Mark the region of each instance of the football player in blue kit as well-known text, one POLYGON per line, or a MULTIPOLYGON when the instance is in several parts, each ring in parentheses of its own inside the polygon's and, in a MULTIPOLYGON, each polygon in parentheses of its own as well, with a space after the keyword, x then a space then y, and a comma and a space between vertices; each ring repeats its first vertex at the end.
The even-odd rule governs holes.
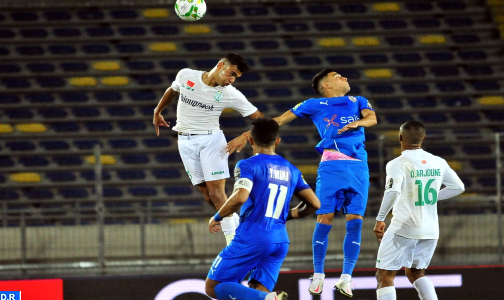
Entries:
POLYGON ((253 148, 254 156, 238 162, 235 169, 235 184, 233 193, 221 208, 209 221, 209 231, 214 233, 220 230, 220 221, 225 217, 241 209, 240 216, 240 223, 233 241, 221 251, 212 264, 206 280, 206 292, 208 296, 219 299, 254 300, 287 300, 287 292, 272 292, 276 284, 281 266, 287 254, 290 242, 285 224, 288 219, 305 217, 320 208, 320 202, 313 191, 304 180, 299 170, 285 159, 275 153, 275 148, 281 140, 278 136, 279 126, 277 122, 270 118, 263 117, 253 121, 250 142, 253 148), (296 207, 289 210, 291 198, 295 194, 302 202, 296 207), (242 286, 241 282, 250 271, 249 287, 242 286))
MULTIPOLYGON (((317 211, 317 222, 313 236, 313 250, 314 272, 309 290, 312 295, 321 295, 325 276, 324 271, 324 265, 328 243, 328 236, 331 229, 334 216, 340 209, 346 216, 346 234, 343 246, 344 257, 342 274, 335 286, 344 296, 353 297, 351 276, 360 252, 362 221, 367 203, 369 184, 369 171, 367 163, 367 154, 364 144, 365 139, 364 128, 377 124, 376 114, 368 100, 360 96, 344 96, 351 90, 347 79, 331 69, 324 69, 313 77, 312 88, 323 97, 309 99, 297 105, 279 117, 274 118, 280 126, 288 123, 298 118, 309 117, 317 128, 322 139, 315 148, 323 155, 319 166, 316 187, 316 193, 323 206, 317 211)), ((247 132, 228 143, 227 152, 232 153, 237 149, 238 153, 246 144, 247 132)))

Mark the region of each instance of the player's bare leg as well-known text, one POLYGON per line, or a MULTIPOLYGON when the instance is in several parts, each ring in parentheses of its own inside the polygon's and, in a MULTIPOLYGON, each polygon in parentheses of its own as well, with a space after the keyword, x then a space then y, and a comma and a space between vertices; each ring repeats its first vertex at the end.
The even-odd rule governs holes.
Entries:
POLYGON ((394 279, 397 271, 392 271, 388 270, 378 269, 376 273, 377 285, 377 300, 396 300, 396 293, 394 285, 394 279))
POLYGON ((433 284, 425 275, 425 269, 405 268, 406 275, 411 283, 412 283, 419 294, 419 298, 423 300, 437 300, 438 298, 433 284))

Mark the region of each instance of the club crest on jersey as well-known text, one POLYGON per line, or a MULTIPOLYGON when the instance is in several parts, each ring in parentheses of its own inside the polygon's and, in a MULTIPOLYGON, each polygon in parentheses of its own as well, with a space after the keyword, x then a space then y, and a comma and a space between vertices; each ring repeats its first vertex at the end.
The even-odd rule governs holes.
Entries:
POLYGON ((357 100, 357 98, 353 96, 348 96, 349 100, 353 101, 351 102, 356 102, 357 100))
POLYGON ((386 186, 386 189, 391 189, 393 186, 393 182, 394 184, 393 178, 390 178, 386 186))
POLYGON ((214 97, 215 101, 219 102, 220 101, 224 98, 224 96, 222 92, 223 91, 218 91, 214 93, 214 97))

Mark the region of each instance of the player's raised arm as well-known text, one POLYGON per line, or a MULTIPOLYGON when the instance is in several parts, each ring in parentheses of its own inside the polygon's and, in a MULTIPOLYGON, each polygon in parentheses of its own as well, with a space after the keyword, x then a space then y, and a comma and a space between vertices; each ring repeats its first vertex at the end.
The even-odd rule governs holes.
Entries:
POLYGON ((338 134, 342 133, 349 130, 349 129, 353 129, 359 127, 369 127, 373 126, 377 124, 377 120, 376 113, 372 110, 368 109, 364 109, 360 111, 363 117, 363 118, 359 120, 350 123, 338 130, 338 134))
POLYGON ((169 87, 165 92, 154 111, 153 118, 153 124, 154 124, 157 136, 159 136, 159 128, 160 126, 165 127, 169 127, 169 122, 166 122, 161 114, 164 109, 169 105, 179 96, 179 92, 175 91, 172 87, 169 87))

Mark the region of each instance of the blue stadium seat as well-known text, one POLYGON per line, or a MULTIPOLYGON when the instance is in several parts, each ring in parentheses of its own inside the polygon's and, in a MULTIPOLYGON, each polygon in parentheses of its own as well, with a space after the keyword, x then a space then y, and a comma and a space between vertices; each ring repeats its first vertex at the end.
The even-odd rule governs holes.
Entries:
POLYGON ((482 50, 462 50, 457 53, 459 57, 463 60, 484 60, 487 58, 487 54, 482 50))
POLYGON ((81 158, 77 156, 55 156, 57 157, 53 157, 53 160, 57 165, 62 166, 77 166, 82 165, 83 161, 82 158, 81 158))
POLYGON ((375 29, 375 25, 373 21, 364 21, 357 20, 353 21, 348 21, 346 25, 349 28, 352 30, 373 30, 375 29))
POLYGON ((303 144, 308 142, 308 139, 306 135, 283 135, 282 138, 282 142, 286 143, 287 144, 303 144))
POLYGON ((135 115, 135 111, 133 108, 129 107, 110 107, 106 109, 108 114, 113 117, 116 116, 133 116, 135 115))
POLYGON ((213 59, 209 58, 211 59, 195 59, 193 62, 196 67, 200 69, 210 69, 214 67, 220 61, 217 59, 213 59))
MULTIPOLYGON (((50 53, 54 55, 70 55, 75 54, 77 50, 76 49, 74 46, 70 45, 51 45, 47 47, 50 53)), ((43 48, 40 54, 36 54, 39 55, 44 54, 43 53, 43 48)))
POLYGON ((71 19, 72 18, 72 14, 70 12, 66 11, 46 11, 43 13, 48 22, 49 21, 67 21, 71 19))
POLYGON ((213 6, 215 7, 210 7, 207 12, 211 15, 217 17, 231 17, 236 15, 236 12, 234 8, 232 7, 223 7, 213 6))
POLYGON ((96 108, 92 107, 81 107, 77 108, 73 108, 72 111, 72 112, 75 117, 85 117, 83 118, 97 117, 100 115, 100 111, 96 108))
POLYGON ((216 43, 219 48, 224 51, 241 50, 245 49, 245 44, 241 41, 220 41, 216 43))
POLYGON ((334 9, 333 6, 329 5, 321 4, 315 4, 313 5, 309 5, 306 7, 307 11, 311 14, 317 15, 326 14, 332 14, 334 13, 334 9))
POLYGON ((92 44, 90 45, 83 45, 82 48, 83 52, 84 52, 87 54, 105 54, 110 52, 111 50, 109 46, 105 44, 92 44))
POLYGON ((138 13, 135 10, 131 9, 123 9, 119 10, 114 10, 110 11, 110 16, 115 19, 125 20, 124 19, 130 20, 135 19, 138 17, 138 13))
POLYGON ((304 88, 299 88, 298 90, 301 95, 309 97, 315 97, 319 95, 315 93, 315 91, 310 87, 302 87, 304 88))
POLYGON ((185 60, 181 59, 179 60, 164 60, 160 62, 161 67, 165 69, 181 69, 189 67, 188 66, 188 64, 185 60))
POLYGON ((453 132, 457 140, 471 140, 480 139, 482 138, 482 134, 480 130, 476 128, 471 128, 467 129, 454 129, 453 132))
POLYGON ((400 99, 396 98, 390 98, 386 99, 377 99, 373 101, 373 104, 377 106, 379 108, 386 108, 384 109, 393 108, 399 108, 403 107, 403 105, 400 99))
POLYGON ((113 130, 113 126, 110 122, 104 121, 97 121, 95 122, 87 122, 84 124, 87 130, 91 132, 104 132, 111 131, 113 130))
POLYGON ((65 141, 42 141, 38 143, 41 147, 48 151, 52 151, 57 150, 59 151, 64 150, 68 150, 70 149, 70 145, 65 141))
POLYGON ((140 53, 144 51, 144 49, 143 45, 139 44, 118 44, 120 45, 116 45, 116 50, 121 53, 140 53))
POLYGON ((406 84, 401 84, 401 89, 406 93, 424 93, 429 91, 429 87, 427 84, 421 83, 404 83, 406 84))
POLYGON ((88 27, 90 28, 86 28, 86 32, 89 36, 94 37, 110 37, 114 35, 114 32, 112 28, 108 27, 88 27))
MULTIPOLYGON (((298 118, 289 123, 289 126, 296 127, 303 127, 312 126, 313 124, 310 118, 298 118)), ((279 155, 281 155, 280 153, 279 155)))
POLYGON ((39 78, 36 78, 36 82, 37 82, 39 86, 46 88, 54 88, 63 87, 66 85, 66 81, 62 78, 58 77, 43 77, 39 78))
POLYGON ((426 76, 426 74, 425 70, 421 67, 401 67, 397 68, 397 73, 402 77, 408 78, 413 77, 417 77, 417 78, 426 76))
POLYGON ((267 7, 263 6, 253 6, 251 7, 242 7, 241 10, 242 14, 243 14, 246 16, 264 16, 269 14, 267 7))
POLYGON ((429 52, 425 53, 425 55, 428 60, 437 62, 440 61, 451 61, 454 59, 454 55, 450 52, 429 52))
POLYGON ((220 120, 220 124, 222 127, 233 128, 242 128, 246 126, 247 125, 244 118, 221 118, 220 120))
POLYGON ((55 132, 75 132, 79 131, 79 125, 73 122, 65 122, 63 123, 51 123, 50 126, 55 132))
POLYGON ((179 31, 178 27, 169 25, 160 25, 156 26, 152 26, 150 31, 156 35, 175 35, 179 33, 179 31))
POLYGON ((178 170, 172 169, 163 169, 161 170, 154 170, 152 171, 152 175, 157 179, 171 179, 180 178, 181 176, 180 172, 178 170))
POLYGON ((73 172, 67 171, 51 171, 45 173, 45 177, 49 179, 50 181, 55 182, 71 182, 76 181, 76 177, 73 172))
POLYGON ((295 63, 301 66, 316 66, 322 64, 322 60, 317 56, 297 56, 293 58, 293 59, 295 63))
POLYGON ((496 166, 495 161, 494 159, 479 159, 475 160, 470 160, 470 165, 476 170, 495 170, 496 166))
POLYGON ((478 112, 455 112, 451 114, 452 118, 457 122, 464 122, 462 123, 469 122, 478 122, 482 119, 481 118, 478 112))
POLYGON ((441 1, 436 4, 444 11, 454 11, 454 10, 458 11, 465 10, 466 8, 466 4, 462 1, 441 1))
POLYGON ((22 109, 7 109, 5 110, 4 111, 5 115, 7 115, 9 119, 29 119, 33 118, 34 115, 33 114, 30 110, 22 109))
POLYGON ((311 48, 313 45, 312 41, 307 39, 293 39, 291 40, 285 40, 285 44, 288 48, 293 49, 311 48))
POLYGON ((15 165, 14 161, 8 157, 4 156, 0 156, 0 167, 2 168, 11 167, 15 165))
POLYGON ((24 38, 35 38, 39 39, 41 38, 45 38, 48 36, 48 32, 44 29, 39 28, 35 29, 20 29, 19 31, 20 35, 24 38))
POLYGON ((143 121, 119 121, 118 124, 120 129, 124 131, 142 131, 146 129, 147 127, 143 121))
POLYGON ((21 66, 17 64, 9 63, 7 64, 1 64, 0 67, 0 73, 17 73, 21 72, 21 66))
POLYGON ((268 97, 289 97, 292 95, 292 91, 288 88, 265 88, 264 91, 268 97))
MULTIPOLYGON (((343 77, 345 77, 349 79, 356 79, 360 78, 360 72, 354 69, 339 69, 339 74, 343 77)), ((311 80, 315 74, 315 72, 313 72, 311 76, 305 79, 310 80, 311 80)))
POLYGON ((119 34, 123 36, 141 36, 146 35, 147 32, 146 31, 144 27, 138 26, 125 26, 123 27, 119 27, 118 30, 119 34))
POLYGON ((424 108, 431 107, 435 107, 437 104, 435 99, 431 97, 425 97, 421 98, 412 98, 408 99, 408 104, 413 107, 418 108, 424 108))
POLYGON ((157 75, 152 75, 148 74, 146 75, 140 75, 132 76, 132 77, 138 85, 158 85, 163 83, 163 80, 161 76, 157 75))
POLYGON ((158 138, 155 138, 143 139, 143 144, 148 148, 156 148, 169 147, 171 144, 170 139, 157 137, 158 138))
POLYGON ((315 151, 311 150, 299 150, 297 151, 293 151, 291 152, 291 156, 295 159, 301 160, 308 159, 308 160, 315 159, 319 158, 319 154, 315 151))
POLYGON ((374 84, 372 85, 367 85, 366 88, 371 94, 387 94, 394 93, 395 89, 393 85, 389 84, 374 84))
POLYGON ((408 27, 408 25, 406 21, 402 20, 395 20, 391 19, 393 20, 381 20, 379 21, 379 25, 384 29, 396 30, 400 29, 404 29, 408 27))
POLYGON ((26 100, 32 103, 50 103, 54 102, 55 99, 54 99, 53 95, 49 94, 26 94, 25 97, 26 100))
POLYGON ((267 75, 268 80, 273 81, 290 81, 294 80, 294 78, 293 74, 289 71, 275 71, 273 72, 266 72, 266 77, 267 75))
POLYGON ((274 7, 274 11, 279 15, 297 15, 301 14, 301 10, 299 6, 295 5, 291 5, 287 6, 278 6, 274 7))
POLYGON ((135 148, 137 145, 136 141, 133 139, 112 139, 114 140, 109 140, 108 143, 112 148, 117 149, 131 148, 135 148))
POLYGON ((402 124, 412 119, 411 115, 409 114, 403 114, 399 115, 386 115, 385 117, 387 121, 388 122, 394 124, 402 124))
POLYGON ((304 23, 297 22, 295 23, 285 23, 281 24, 282 29, 287 32, 304 32, 309 31, 309 27, 308 24, 304 23))
POLYGON ((166 187, 162 190, 168 195, 175 195, 173 196, 180 195, 190 195, 192 192, 192 188, 188 186, 168 186, 170 187, 166 187))
POLYGON ((100 20, 104 18, 104 15, 102 11, 98 10, 89 10, 85 11, 79 11, 77 12, 77 16, 82 20, 100 20))
POLYGON ((216 27, 217 31, 219 31, 219 33, 228 34, 228 33, 233 34, 243 33, 244 29, 243 25, 239 24, 217 24, 216 27))
POLYGON ((15 200, 19 199, 19 195, 16 191, 12 190, 0 190, 0 200, 15 200))
POLYGON ((251 41, 251 46, 257 50, 271 50, 278 49, 280 46, 278 42, 279 41, 273 40, 253 40, 255 41, 251 41))
POLYGON ((419 53, 397 53, 392 56, 396 62, 401 63, 411 63, 420 62, 422 59, 419 53))
POLYGON ((10 39, 15 37, 16 35, 16 33, 12 30, 4 28, 2 29, 0 29, 0 39, 10 39))
POLYGON ((35 144, 29 141, 11 141, 5 143, 5 146, 11 150, 9 151, 32 151, 36 149, 36 148, 35 144))
POLYGON ((32 156, 28 157, 20 157, 18 162, 26 167, 30 167, 47 166, 49 165, 49 161, 46 158, 42 157, 35 156, 32 156))
POLYGON ((63 189, 59 189, 58 192, 62 197, 66 199, 75 198, 87 198, 89 194, 87 190, 83 188, 67 188, 63 189))
POLYGON ((445 156, 451 156, 455 154, 455 150, 450 146, 428 146, 427 148, 426 146, 426 151, 438 156, 444 157, 445 156))
POLYGON ((41 55, 45 52, 43 48, 39 46, 17 46, 16 49, 17 53, 24 56, 32 56, 41 55))
MULTIPOLYGON (((478 178, 478 183, 483 187, 495 187, 496 185, 496 178, 494 177, 480 177, 482 178, 478 178)), ((504 179, 502 179, 501 184, 501 186, 504 186, 504 179)))
POLYGON ((104 188, 103 191, 103 196, 107 198, 114 198, 121 197, 123 196, 123 192, 120 189, 116 188, 104 188))
POLYGON ((145 175, 144 171, 140 170, 118 170, 117 173, 117 177, 121 179, 122 180, 141 180, 145 179, 145 175))
POLYGON ((122 94, 118 92, 98 92, 94 94, 94 97, 97 101, 102 102, 117 102, 122 100, 122 94))
POLYGON ((268 33, 277 31, 276 25, 273 23, 251 23, 253 24, 249 24, 249 28, 252 32, 259 33, 268 33))
POLYGON ((183 44, 183 45, 187 52, 188 51, 210 51, 212 47, 210 43, 206 42, 187 42, 183 44))
POLYGON ((432 18, 423 18, 421 19, 416 19, 412 20, 412 23, 415 27, 420 28, 438 28, 441 26, 441 22, 439 20, 432 18))
POLYGON ((451 38, 455 43, 460 44, 466 44, 471 43, 471 44, 480 42, 480 38, 478 35, 474 34, 460 34, 456 35, 452 35, 451 38))
POLYGON ((471 76, 484 75, 492 75, 494 72, 492 68, 492 66, 488 65, 467 65, 469 66, 465 66, 464 69, 467 74, 471 76))
POLYGON ((253 72, 247 72, 249 73, 244 73, 240 79, 241 82, 256 82, 261 80, 261 77, 259 73, 253 72))
MULTIPOLYGON (((246 89, 240 89, 240 91, 246 96, 244 97, 250 98, 254 98, 258 96, 259 94, 259 92, 254 88, 248 88, 246 89)), ((256 107, 257 107, 257 102, 256 105, 255 103, 256 107)))
POLYGON ((121 155, 121 160, 126 164, 145 164, 149 163, 149 158, 147 155, 139 154, 123 154, 125 155, 121 155))
POLYGON ((407 1, 409 2, 404 3, 404 5, 409 11, 416 12, 422 12, 429 11, 433 10, 433 6, 432 3, 428 2, 411 2, 407 1))
POLYGON ((500 85, 498 81, 490 80, 487 80, 483 81, 477 81, 471 82, 471 83, 476 90, 481 91, 500 90, 500 85))
POLYGON ((157 195, 157 190, 153 187, 130 187, 128 190, 129 194, 133 196, 141 197, 144 196, 144 197, 155 196, 157 195))
POLYGON ((389 60, 387 55, 381 54, 364 54, 359 56, 362 62, 367 63, 385 63, 389 60))
POLYGON ((21 102, 21 98, 17 95, 13 94, 0 94, 0 104, 15 104, 21 102))
POLYGON ((487 118, 491 121, 495 121, 500 122, 503 120, 504 120, 504 111, 500 110, 496 110, 492 111, 485 111, 484 113, 486 117, 487 118))
POLYGON ((477 155, 479 156, 484 155, 488 155, 492 153, 492 151, 490 147, 486 145, 464 145, 462 148, 463 152, 469 155, 477 155))
MULTIPOLYGON (((85 180, 88 181, 95 181, 96 179, 95 172, 93 171, 83 171, 81 172, 80 173, 80 177, 85 180)), ((111 178, 110 173, 107 171, 103 170, 102 173, 102 180, 107 181, 109 181, 111 178)))
POLYGON ((88 71, 88 66, 86 63, 82 62, 81 63, 75 62, 64 62, 60 64, 61 69, 66 72, 84 72, 88 71))
POLYGON ((30 11, 18 11, 16 12, 11 12, 11 14, 10 14, 13 21, 20 22, 30 22, 38 20, 38 15, 36 12, 30 11))
POLYGON ((263 66, 272 67, 286 66, 288 65, 288 61, 283 57, 261 57, 260 60, 260 62, 263 66))
POLYGON ((31 189, 33 190, 28 190, 23 193, 28 199, 34 200, 38 200, 51 199, 54 197, 54 193, 50 190, 44 189, 31 189))
POLYGON ((412 37, 408 36, 387 36, 389 37, 385 37, 386 42, 391 46, 409 46, 413 45, 415 41, 412 37))
POLYGON ((80 103, 81 102, 87 102, 89 99, 88 95, 84 93, 64 93, 60 94, 60 99, 64 102, 76 103, 76 102, 80 103))
POLYGON ((19 89, 22 88, 29 88, 31 84, 30 83, 27 79, 19 78, 3 78, 1 81, 3 85, 7 88, 19 89))
POLYGON ((327 56, 326 59, 328 63, 338 65, 342 64, 349 65, 354 63, 354 58, 350 55, 337 55, 333 56, 327 56))
POLYGON ((422 121, 426 123, 443 123, 447 122, 448 119, 446 115, 442 113, 423 113, 419 116, 422 121))
POLYGON ((451 66, 439 66, 435 67, 431 67, 431 71, 434 75, 439 77, 452 76, 458 76, 460 73, 457 67, 451 66))
POLYGON ((340 12, 351 14, 359 14, 367 12, 367 8, 365 5, 361 4, 343 4, 339 5, 340 12))
POLYGON ((319 22, 314 22, 314 27, 319 31, 337 31, 342 29, 342 27, 341 23, 334 21, 321 21, 319 22))
POLYGON ((177 153, 165 153, 161 154, 157 154, 155 157, 156 162, 161 163, 177 163, 182 162, 182 161, 179 154, 177 153))
POLYGON ((126 67, 131 70, 136 70, 140 71, 151 70, 155 68, 155 66, 153 62, 149 61, 128 61, 130 62, 126 62, 126 67))
POLYGON ((0 56, 5 56, 10 54, 10 51, 6 48, 2 46, 0 46, 0 56))
POLYGON ((444 20, 446 24, 452 27, 469 27, 474 25, 474 21, 469 17, 455 17, 453 18, 447 18, 444 20))
POLYGON ((129 92, 128 95, 131 100, 136 101, 145 101, 156 100, 157 98, 156 93, 152 91, 148 90, 146 91, 138 90, 140 91, 129 92))
POLYGON ((463 83, 461 82, 438 82, 436 85, 437 89, 443 92, 448 92, 461 91, 465 90, 465 87, 463 83))

